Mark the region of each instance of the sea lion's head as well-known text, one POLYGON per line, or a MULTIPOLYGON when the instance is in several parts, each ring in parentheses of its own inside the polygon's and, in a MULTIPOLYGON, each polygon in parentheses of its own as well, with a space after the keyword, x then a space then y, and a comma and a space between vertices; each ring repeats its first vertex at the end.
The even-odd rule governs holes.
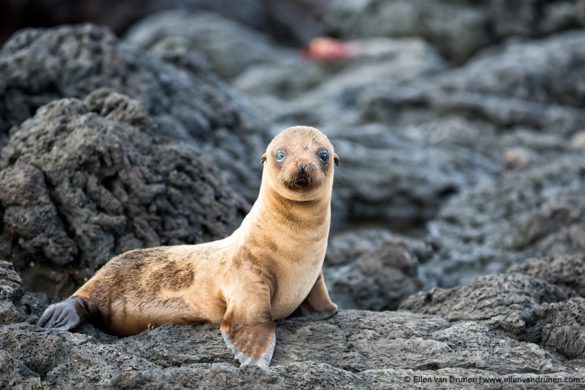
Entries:
POLYGON ((294 126, 286 129, 276 136, 269 144, 266 151, 261 160, 264 165, 263 181, 281 196, 294 201, 306 201, 319 199, 330 195, 333 181, 334 169, 333 165, 339 165, 339 159, 327 137, 316 128, 301 126, 294 126))

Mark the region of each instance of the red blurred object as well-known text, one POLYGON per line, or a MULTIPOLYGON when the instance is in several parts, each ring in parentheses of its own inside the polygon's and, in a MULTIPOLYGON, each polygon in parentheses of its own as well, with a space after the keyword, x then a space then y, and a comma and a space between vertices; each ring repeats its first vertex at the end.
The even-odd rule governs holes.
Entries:
POLYGON ((356 49, 349 43, 326 37, 319 37, 312 40, 301 50, 304 57, 316 60, 330 61, 347 59, 355 56, 357 53, 356 49))

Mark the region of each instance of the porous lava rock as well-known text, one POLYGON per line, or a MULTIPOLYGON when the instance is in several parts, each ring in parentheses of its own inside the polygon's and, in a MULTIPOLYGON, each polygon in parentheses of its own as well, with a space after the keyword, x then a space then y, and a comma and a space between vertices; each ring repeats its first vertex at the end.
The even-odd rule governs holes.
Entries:
MULTIPOLYGON (((21 269, 28 268, 30 263, 54 266, 66 274, 75 275, 78 283, 115 255, 133 248, 203 242, 227 236, 238 225, 247 210, 248 204, 223 181, 216 166, 197 149, 184 144, 156 142, 156 125, 139 102, 111 90, 99 89, 83 100, 71 99, 56 100, 38 110, 37 114, 14 130, 0 160, 0 207, 2 211, 0 253, 21 269)), ((42 280, 44 271, 41 267, 37 276, 42 280)), ((52 295, 60 295, 63 291, 54 291, 52 295)))

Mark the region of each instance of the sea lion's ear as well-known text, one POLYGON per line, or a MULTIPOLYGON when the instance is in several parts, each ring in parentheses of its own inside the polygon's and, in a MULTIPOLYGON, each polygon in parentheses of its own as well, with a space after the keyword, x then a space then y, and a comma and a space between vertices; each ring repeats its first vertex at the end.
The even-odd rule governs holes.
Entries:
POLYGON ((266 158, 266 153, 265 153, 261 156, 260 161, 263 165, 266 161, 267 157, 266 158))
POLYGON ((336 166, 339 166, 340 162, 340 160, 337 154, 335 152, 334 154, 334 162, 336 166))

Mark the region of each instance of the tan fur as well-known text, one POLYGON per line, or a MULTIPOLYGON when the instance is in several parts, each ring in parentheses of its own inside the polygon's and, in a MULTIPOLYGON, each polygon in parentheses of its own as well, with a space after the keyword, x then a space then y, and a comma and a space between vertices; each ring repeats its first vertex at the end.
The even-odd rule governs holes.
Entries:
POLYGON ((129 335, 165 323, 218 323, 237 348, 252 356, 260 356, 274 335, 273 320, 288 317, 306 301, 305 310, 336 311, 336 307, 330 300, 321 275, 321 271, 326 250, 330 221, 330 207, 334 169, 333 164, 339 162, 328 139, 315 128, 295 127, 286 130, 273 139, 262 159, 264 166, 259 196, 239 228, 228 238, 204 244, 176 246, 130 251, 111 260, 72 296, 86 299, 92 314, 105 328, 118 335, 129 335), (302 163, 306 164, 309 186, 296 188, 294 181, 302 163), (330 155, 330 161, 326 164, 319 162, 318 151, 324 147, 330 155), (280 150, 286 151, 286 157, 282 163, 275 161, 275 153, 280 150))

